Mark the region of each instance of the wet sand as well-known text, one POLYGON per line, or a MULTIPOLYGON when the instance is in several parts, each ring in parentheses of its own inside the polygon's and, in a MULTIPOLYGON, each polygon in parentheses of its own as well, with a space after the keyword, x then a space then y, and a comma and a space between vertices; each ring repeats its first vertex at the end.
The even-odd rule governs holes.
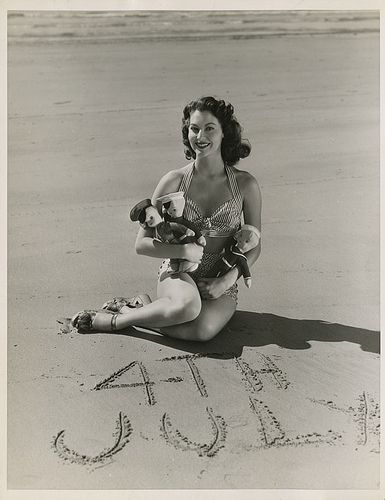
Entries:
MULTIPOLYGON (((74 40, 43 28, 32 42, 31 27, 15 29, 22 16, 15 17, 9 41, 8 66, 8 487, 20 489, 304 488, 309 489, 376 489, 379 480, 379 40, 374 19, 367 19, 356 33, 342 29, 333 34, 329 22, 323 22, 324 33, 282 35, 238 37, 211 36, 208 28, 203 39, 164 39, 134 41, 131 37, 101 39, 80 31, 74 40), (97 307, 110 297, 147 291, 154 298, 157 261, 135 255, 133 244, 137 228, 127 217, 133 203, 150 195, 161 174, 186 163, 180 139, 181 110, 188 100, 202 94, 214 94, 232 102, 254 150, 239 166, 257 176, 263 195, 262 256, 254 267, 251 291, 241 284, 238 313, 218 337, 205 345, 177 342, 143 330, 83 336, 72 331, 64 320, 80 309, 97 307)), ((118 20, 103 20, 103 30, 118 20)))

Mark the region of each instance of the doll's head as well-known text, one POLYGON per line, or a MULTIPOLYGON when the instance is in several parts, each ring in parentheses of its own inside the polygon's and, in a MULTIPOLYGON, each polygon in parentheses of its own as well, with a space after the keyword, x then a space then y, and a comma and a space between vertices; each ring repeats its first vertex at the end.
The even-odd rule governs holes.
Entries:
POLYGON ((136 204, 132 209, 130 213, 130 217, 132 221, 139 221, 140 225, 144 228, 148 227, 152 228, 158 226, 163 220, 157 209, 152 204, 150 199, 145 199, 136 204))
POLYGON ((256 227, 251 225, 246 224, 241 227, 241 229, 233 236, 237 242, 238 247, 243 253, 247 252, 258 245, 260 238, 260 231, 256 227))
POLYGON ((161 197, 157 199, 157 204, 160 204, 162 207, 162 213, 166 213, 173 218, 182 217, 184 209, 185 203, 184 193, 180 190, 179 192, 171 193, 161 197))
POLYGON ((152 205, 150 205, 145 209, 144 218, 144 222, 142 223, 143 227, 155 227, 159 225, 163 220, 157 209, 152 205))

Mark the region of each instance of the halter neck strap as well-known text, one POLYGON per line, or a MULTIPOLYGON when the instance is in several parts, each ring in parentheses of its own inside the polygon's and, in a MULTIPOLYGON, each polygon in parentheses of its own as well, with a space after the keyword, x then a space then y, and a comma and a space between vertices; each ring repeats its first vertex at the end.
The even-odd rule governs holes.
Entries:
MULTIPOLYGON (((234 168, 225 164, 225 171, 229 182, 230 188, 232 195, 240 206, 242 206, 243 200, 241 192, 238 185, 234 168)), ((188 167, 185 172, 182 178, 180 185, 179 190, 184 192, 186 196, 189 188, 193 177, 195 164, 193 161, 188 167)))

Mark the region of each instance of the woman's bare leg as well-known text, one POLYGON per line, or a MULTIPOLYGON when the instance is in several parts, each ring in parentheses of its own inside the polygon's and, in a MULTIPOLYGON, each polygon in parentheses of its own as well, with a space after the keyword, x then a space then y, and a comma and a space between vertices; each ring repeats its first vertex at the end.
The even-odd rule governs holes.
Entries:
POLYGON ((200 313, 197 318, 190 322, 171 326, 167 326, 160 328, 160 332, 164 335, 179 339, 198 341, 202 342, 210 340, 219 333, 232 317, 236 309, 236 303, 231 297, 224 295, 219 298, 214 300, 206 300, 202 301, 202 305, 200 313))
MULTIPOLYGON (((151 303, 136 309, 122 308, 122 313, 116 315, 115 325, 117 330, 123 329, 129 326, 137 326, 157 328, 184 323, 194 320, 199 314, 201 309, 201 301, 198 289, 191 277, 184 273, 177 276, 168 277, 161 282, 158 287, 158 299, 151 303)), ((97 312, 92 321, 92 330, 102 331, 111 332, 111 314, 107 312, 97 312)))

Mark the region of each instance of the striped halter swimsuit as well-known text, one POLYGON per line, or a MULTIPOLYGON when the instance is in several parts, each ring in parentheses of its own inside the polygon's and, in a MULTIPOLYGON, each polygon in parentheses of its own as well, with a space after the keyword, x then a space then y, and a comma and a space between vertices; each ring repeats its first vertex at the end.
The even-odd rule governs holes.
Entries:
MULTIPOLYGON (((209 217, 204 216, 199 206, 188 196, 188 192, 194 173, 194 163, 191 163, 185 172, 180 185, 179 190, 184 192, 185 202, 185 206, 183 214, 184 218, 194 223, 204 236, 213 237, 228 237, 236 233, 241 226, 243 199, 236 178, 234 168, 226 165, 225 168, 232 197, 217 207, 209 217)), ((201 263, 197 269, 189 274, 196 282, 201 278, 210 277, 210 271, 220 258, 220 254, 206 252, 204 251, 201 263)), ((238 288, 236 282, 233 286, 226 290, 224 294, 229 296, 237 303, 238 288)), ((162 262, 160 273, 168 270, 169 258, 162 262)))
POLYGON ((188 196, 188 192, 194 173, 194 163, 192 163, 184 174, 178 191, 184 191, 185 205, 183 216, 188 220, 194 223, 201 231, 203 235, 212 237, 219 236, 230 236, 240 229, 243 200, 236 178, 234 168, 224 165, 232 195, 233 197, 218 206, 209 217, 204 217, 199 206, 188 196))
POLYGON ((230 188, 233 197, 227 200, 214 210, 214 212, 208 217, 204 217, 200 208, 188 195, 188 191, 194 174, 194 163, 192 163, 184 174, 178 190, 183 191, 186 202, 183 215, 186 219, 192 222, 201 230, 203 235, 212 237, 219 236, 230 236, 238 231, 241 221, 243 199, 235 175, 234 168, 225 165, 225 169, 230 188))

